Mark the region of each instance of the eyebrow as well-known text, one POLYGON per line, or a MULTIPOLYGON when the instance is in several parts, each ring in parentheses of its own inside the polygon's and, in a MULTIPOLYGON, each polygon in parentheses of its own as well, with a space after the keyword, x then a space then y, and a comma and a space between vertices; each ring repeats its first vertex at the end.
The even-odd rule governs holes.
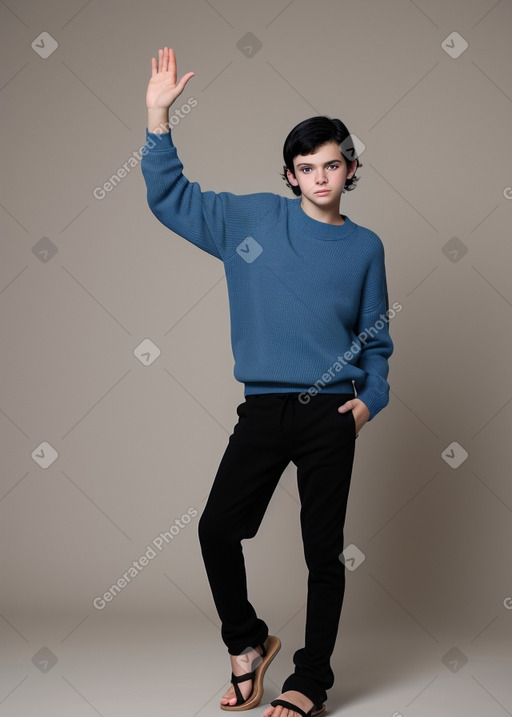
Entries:
MULTIPOLYGON (((324 167, 325 166, 338 162, 341 162, 341 159, 338 158, 324 163, 324 167)), ((296 165, 297 167, 308 166, 313 166, 312 164, 308 163, 301 163, 296 165)))

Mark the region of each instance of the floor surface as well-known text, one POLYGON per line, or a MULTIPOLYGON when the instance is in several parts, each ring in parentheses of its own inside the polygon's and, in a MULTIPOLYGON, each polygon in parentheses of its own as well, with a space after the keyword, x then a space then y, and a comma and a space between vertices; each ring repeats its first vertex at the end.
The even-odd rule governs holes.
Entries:
MULTIPOLYGON (((30 642, 17 633, 13 622, 1 621, 2 654, 0 693, 0 717, 71 717, 118 717, 180 715, 184 717, 218 717, 223 713, 217 704, 228 686, 229 662, 218 633, 210 622, 184 617, 170 621, 159 616, 145 619, 104 615, 103 619, 87 617, 74 621, 70 618, 24 620, 24 633, 33 636, 30 642), (35 640, 41 640, 37 650, 35 640)), ((512 655, 505 639, 494 643, 480 640, 472 646, 435 646, 425 637, 423 649, 418 647, 419 634, 354 634, 346 620, 340 631, 332 663, 336 678, 335 686, 328 692, 328 715, 400 717, 501 717, 512 714, 512 655)), ((292 655, 299 646, 302 614, 279 632, 283 646, 266 673, 263 702, 249 713, 260 716, 270 701, 279 695, 282 683, 293 668, 292 655)))

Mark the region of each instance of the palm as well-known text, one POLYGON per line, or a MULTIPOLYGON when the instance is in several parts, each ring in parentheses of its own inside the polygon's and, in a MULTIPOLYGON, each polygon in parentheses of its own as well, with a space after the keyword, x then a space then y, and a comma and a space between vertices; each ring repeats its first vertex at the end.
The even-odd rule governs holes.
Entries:
POLYGON ((146 97, 146 103, 148 108, 168 108, 181 93, 188 82, 195 73, 190 72, 183 76, 180 81, 177 81, 177 69, 174 50, 165 48, 159 51, 159 62, 157 67, 156 59, 152 57, 152 76, 148 85, 146 97))
POLYGON ((170 106, 178 95, 176 77, 176 72, 168 71, 166 72, 160 72, 151 78, 149 82, 146 99, 148 106, 165 108, 170 106))

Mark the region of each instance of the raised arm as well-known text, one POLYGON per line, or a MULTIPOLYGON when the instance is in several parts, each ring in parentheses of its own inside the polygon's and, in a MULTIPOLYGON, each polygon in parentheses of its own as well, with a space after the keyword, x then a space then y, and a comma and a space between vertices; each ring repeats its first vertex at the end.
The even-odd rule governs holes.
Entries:
POLYGON ((278 195, 270 193, 258 193, 241 195, 225 192, 202 191, 198 183, 189 181, 183 172, 183 166, 178 156, 169 122, 169 108, 195 73, 189 71, 178 82, 174 50, 166 48, 159 50, 159 62, 157 68, 156 59, 152 57, 152 75, 148 85, 146 100, 148 111, 148 125, 146 135, 146 145, 142 154, 141 169, 147 188, 147 199, 150 209, 162 224, 208 253, 224 261, 234 255, 237 249, 269 211, 276 208, 281 199, 278 195))

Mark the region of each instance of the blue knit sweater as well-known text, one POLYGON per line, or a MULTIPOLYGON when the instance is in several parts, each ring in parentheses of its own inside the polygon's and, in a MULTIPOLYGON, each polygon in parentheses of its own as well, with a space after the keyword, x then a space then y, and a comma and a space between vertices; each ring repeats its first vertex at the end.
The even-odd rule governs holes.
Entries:
POLYGON ((271 193, 235 194, 227 192, 202 191, 199 184, 186 178, 170 133, 150 133, 146 126, 146 144, 142 151, 141 168, 147 188, 147 201, 152 212, 166 227, 223 262, 228 290, 235 379, 245 384, 244 395, 277 392, 299 392, 304 403, 317 393, 352 393, 354 385, 358 396, 368 407, 371 420, 389 401, 388 360, 394 349, 388 328, 388 301, 383 244, 375 233, 353 222, 344 214, 344 225, 332 225, 312 219, 301 209, 301 198, 287 198, 271 193))

